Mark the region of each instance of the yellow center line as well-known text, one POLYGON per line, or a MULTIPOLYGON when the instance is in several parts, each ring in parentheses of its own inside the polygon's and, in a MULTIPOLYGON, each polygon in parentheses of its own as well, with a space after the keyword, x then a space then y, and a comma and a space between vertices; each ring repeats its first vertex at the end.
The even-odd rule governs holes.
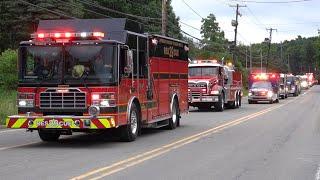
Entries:
POLYGON ((146 152, 129 158, 101 168, 96 169, 76 177, 71 178, 71 180, 89 179, 88 178, 93 180, 100 179, 107 176, 136 165, 169 152, 173 150, 183 146, 191 143, 215 133, 219 132, 223 130, 243 123, 249 120, 262 115, 279 108, 290 103, 294 101, 299 98, 295 98, 294 100, 291 100, 283 104, 274 106, 258 112, 236 119, 232 121, 207 130, 202 132, 179 140, 174 142, 146 152))

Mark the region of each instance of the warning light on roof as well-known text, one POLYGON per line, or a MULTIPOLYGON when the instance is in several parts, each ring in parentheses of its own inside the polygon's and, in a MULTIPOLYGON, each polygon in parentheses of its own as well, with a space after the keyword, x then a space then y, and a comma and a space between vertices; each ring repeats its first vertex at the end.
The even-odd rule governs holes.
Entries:
POLYGON ((96 37, 104 37, 104 33, 100 32, 93 32, 93 36, 96 37))
POLYGON ((37 33, 31 34, 31 38, 34 39, 42 39, 46 37, 49 38, 54 38, 56 40, 63 38, 97 38, 102 38, 106 35, 102 32, 55 32, 53 33, 37 33))
POLYGON ((65 36, 66 38, 70 38, 71 37, 71 33, 67 32, 66 31, 65 36))
POLYGON ((61 36, 61 34, 59 33, 55 33, 54 36, 56 38, 60 38, 61 36))
POLYGON ((38 33, 38 38, 44 38, 45 34, 44 36, 44 33, 40 33, 39 35, 38 33))
POLYGON ((84 38, 87 37, 87 33, 85 32, 83 32, 79 35, 84 38))

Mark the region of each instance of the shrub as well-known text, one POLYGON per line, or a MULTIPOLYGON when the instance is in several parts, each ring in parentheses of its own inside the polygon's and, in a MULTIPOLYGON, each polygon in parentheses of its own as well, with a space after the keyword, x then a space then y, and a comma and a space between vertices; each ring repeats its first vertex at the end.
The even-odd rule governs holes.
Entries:
POLYGON ((18 79, 17 74, 17 52, 18 51, 9 49, 1 53, 0 58, 0 86, 5 89, 15 89, 17 86, 18 79))

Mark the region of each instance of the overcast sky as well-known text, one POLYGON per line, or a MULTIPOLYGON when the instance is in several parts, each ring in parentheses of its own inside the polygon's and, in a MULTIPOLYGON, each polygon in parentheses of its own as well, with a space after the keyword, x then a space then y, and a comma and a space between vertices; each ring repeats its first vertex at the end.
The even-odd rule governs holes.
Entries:
MULTIPOLYGON (((296 3, 277 4, 249 3, 239 3, 248 6, 240 8, 240 12, 243 16, 239 18, 238 37, 238 41, 245 44, 255 43, 263 41, 269 35, 266 29, 271 27, 278 29, 278 32, 274 32, 272 42, 278 42, 286 40, 294 39, 299 35, 305 37, 318 36, 318 28, 320 28, 320 0, 309 1, 296 3)), ((235 8, 228 6, 236 4, 234 0, 184 0, 187 4, 193 8, 199 15, 194 12, 181 0, 173 0, 172 5, 177 16, 179 16, 182 22, 190 25, 195 28, 189 27, 181 23, 180 22, 182 30, 186 31, 196 37, 201 37, 200 31, 193 28, 201 29, 201 17, 207 17, 211 12, 215 15, 220 26, 225 33, 227 38, 230 40, 234 40, 234 27, 231 26, 231 20, 235 18, 235 8)), ((271 2, 278 1, 291 1, 289 0, 255 0, 258 1, 267 1, 271 2)))

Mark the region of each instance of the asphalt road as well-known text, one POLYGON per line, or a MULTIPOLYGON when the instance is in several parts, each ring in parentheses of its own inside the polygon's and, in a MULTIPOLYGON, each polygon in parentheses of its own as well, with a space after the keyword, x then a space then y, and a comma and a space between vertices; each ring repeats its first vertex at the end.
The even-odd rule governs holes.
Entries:
POLYGON ((281 100, 279 104, 255 104, 249 105, 245 100, 242 108, 220 112, 202 112, 192 109, 189 114, 183 116, 181 126, 175 130, 147 130, 134 142, 128 143, 120 142, 105 135, 86 135, 80 134, 63 137, 59 142, 53 143, 41 142, 36 132, 31 133, 20 130, 0 130, 0 179, 134 179, 200 179, 242 179, 246 180, 275 179, 320 180, 320 87, 315 86, 298 97, 290 97, 285 100, 281 100))

